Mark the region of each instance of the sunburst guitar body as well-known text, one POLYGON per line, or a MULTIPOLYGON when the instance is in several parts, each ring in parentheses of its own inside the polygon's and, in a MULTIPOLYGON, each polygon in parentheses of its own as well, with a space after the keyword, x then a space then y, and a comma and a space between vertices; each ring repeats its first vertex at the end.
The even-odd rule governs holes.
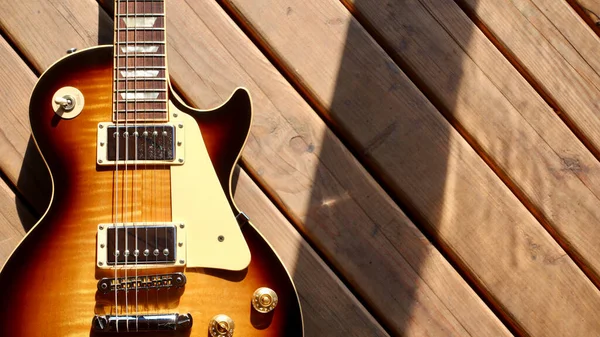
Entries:
POLYGON ((251 122, 251 101, 246 89, 237 89, 226 103, 211 111, 193 109, 176 99, 168 82, 164 38, 164 9, 152 7, 161 1, 118 0, 115 9, 115 45, 91 48, 73 53, 58 61, 40 77, 31 97, 30 120, 34 139, 51 175, 53 191, 49 208, 12 254, 0 273, 0 336, 20 337, 147 336, 203 336, 286 337, 303 336, 303 322, 298 296, 289 274, 272 248, 234 203, 231 195, 232 173, 248 135, 251 122), (123 42, 134 37, 135 44, 123 42))

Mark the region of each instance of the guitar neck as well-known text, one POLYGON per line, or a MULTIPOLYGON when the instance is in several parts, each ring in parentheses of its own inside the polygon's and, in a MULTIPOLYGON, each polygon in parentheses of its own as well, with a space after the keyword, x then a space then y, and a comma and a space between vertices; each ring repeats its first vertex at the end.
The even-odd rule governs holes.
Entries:
POLYGON ((114 46, 114 111, 113 118, 116 122, 151 121, 168 121, 167 104, 168 100, 167 93, 166 44, 165 17, 165 0, 115 0, 115 10, 114 21, 115 25, 114 46))

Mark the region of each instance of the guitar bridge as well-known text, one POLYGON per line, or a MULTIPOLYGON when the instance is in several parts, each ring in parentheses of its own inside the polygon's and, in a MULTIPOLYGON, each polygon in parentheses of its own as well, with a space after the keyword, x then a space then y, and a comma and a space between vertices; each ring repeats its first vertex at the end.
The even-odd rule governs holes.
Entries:
POLYGON ((173 274, 154 275, 123 278, 125 277, 117 278, 103 278, 99 281, 97 286, 99 291, 106 294, 111 292, 133 290, 135 291, 144 290, 165 289, 178 288, 185 286, 187 279, 183 273, 171 273, 173 274))
POLYGON ((92 331, 99 333, 154 332, 161 331, 183 331, 191 329, 193 322, 191 314, 180 314, 175 313, 171 314, 132 315, 126 316, 96 315, 92 321, 92 331))

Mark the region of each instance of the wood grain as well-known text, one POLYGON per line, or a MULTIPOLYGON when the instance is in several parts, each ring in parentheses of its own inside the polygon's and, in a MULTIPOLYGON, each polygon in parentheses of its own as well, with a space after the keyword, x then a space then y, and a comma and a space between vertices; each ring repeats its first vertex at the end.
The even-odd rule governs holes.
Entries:
POLYGON ((579 5, 596 25, 600 24, 600 1, 596 0, 575 0, 574 2, 579 5))
POLYGON ((22 195, 27 195, 27 200, 40 216, 48 205, 51 186, 47 171, 39 155, 35 154, 29 156, 27 161, 24 161, 25 153, 37 152, 30 136, 29 118, 27 113, 29 101, 28 96, 36 82, 36 77, 11 47, 4 39, 0 39, 0 53, 3 57, 0 63, 0 85, 3 89, 0 93, 0 99, 6 103, 0 117, 0 164, 3 172, 10 181, 14 182, 17 189, 22 195), (38 172, 34 175, 29 174, 21 175, 21 171, 38 172))
MULTIPOLYGON (((598 307, 598 292, 572 261, 517 199, 491 171, 465 141, 456 133, 340 4, 320 1, 261 1, 227 0, 226 4, 252 34, 281 64, 284 70, 323 110, 325 117, 340 130, 374 171, 381 175, 395 195, 410 207, 428 231, 438 239, 446 250, 506 317, 520 332, 544 335, 587 334, 599 331, 595 310, 581 311, 581 301, 589 301, 591 307, 598 307), (569 321, 563 320, 568 312, 569 321)), ((452 78, 454 86, 461 84, 460 72, 452 78)), ((406 24, 412 35, 418 35, 417 29, 406 24)))
MULTIPOLYGON (((568 249, 569 253, 581 259, 580 263, 591 269, 596 282, 600 266, 600 250, 597 245, 600 235, 595 229, 600 220, 600 164, 553 111, 455 3, 433 0, 383 6, 373 0, 349 0, 346 6, 362 17, 380 35, 394 57, 404 63, 423 83, 442 106, 441 110, 484 155, 496 168, 507 184, 514 186, 515 193, 523 196, 529 206, 568 249)), ((556 1, 543 10, 548 16, 551 12, 558 19, 576 15, 568 5, 556 1)), ((591 40, 586 51, 581 49, 573 50, 582 54, 600 45, 591 40)), ((538 20, 541 24, 550 23, 543 16, 538 20)), ((574 19, 577 27, 586 28, 574 19)))
MULTIPOLYGON (((25 98, 31 90, 36 78, 4 39, 0 39, 0 56, 3 60, 0 65, 0 98, 5 104, 0 117, 0 169, 7 180, 15 186, 19 179, 23 165, 29 165, 26 170, 33 170, 35 166, 30 162, 24 164, 23 159, 29 143, 29 129, 27 113, 27 102, 25 98)), ((25 233, 25 229, 30 228, 38 218, 28 209, 29 201, 33 201, 36 210, 43 211, 49 196, 29 199, 20 199, 4 181, 0 179, 0 270, 9 255, 21 240, 25 233)), ((21 185, 18 191, 28 193, 32 195, 49 191, 49 186, 44 184, 49 180, 43 179, 21 180, 21 185)), ((43 172, 46 168, 38 171, 43 172)))
POLYGON ((82 48, 104 43, 112 43, 113 35, 112 22, 108 16, 104 14, 99 15, 99 8, 91 1, 84 2, 71 0, 67 1, 51 0, 19 3, 14 1, 0 1, 0 11, 5 14, 0 21, 0 28, 6 33, 6 37, 12 41, 26 40, 40 47, 38 51, 25 48, 19 48, 23 55, 39 74, 57 60, 65 55, 67 50, 74 48, 82 48), (60 39, 47 39, 39 31, 58 32, 69 32, 70 34, 60 39), (30 22, 29 29, 9 29, 25 21, 30 22), (98 27, 111 28, 103 30, 101 34, 98 33, 98 27))
MULTIPOLYGON (((38 82, 33 92, 30 116, 32 128, 36 141, 52 173, 54 186, 52 206, 7 262, 0 278, 4 301, 0 309, 0 334, 8 336, 57 336, 90 334, 90 316, 138 311, 138 296, 130 296, 129 305, 123 296, 118 307, 110 298, 97 293, 97 277, 127 277, 127 270, 105 270, 96 268, 96 238, 102 236, 102 228, 98 224, 120 222, 171 222, 171 195, 176 193, 161 185, 170 186, 170 170, 160 166, 147 167, 135 173, 127 170, 97 169, 96 152, 98 122, 111 119, 113 58, 111 45, 76 53, 54 65, 38 82), (58 120, 50 102, 56 90, 68 86, 76 86, 86 98, 85 112, 76 118, 68 120, 58 120), (41 302, 53 307, 52 311, 39 311, 37 304, 41 302), (138 186, 142 187, 137 198, 128 194, 138 186), (127 176, 139 175, 147 177, 127 180, 127 176), (145 180, 156 187, 146 188, 145 180), (53 324, 51 329, 38 329, 53 324), (118 190, 113 183, 123 186, 118 190), (57 282, 47 282, 51 278, 57 282)), ((217 271, 201 268, 186 271, 185 294, 177 296, 178 290, 156 292, 156 300, 151 291, 140 299, 140 312, 190 312, 198 322, 208 322, 217 312, 225 312, 236 319, 236 331, 248 336, 303 336, 301 327, 302 323, 295 292, 287 274, 269 247, 249 225, 242 229, 254 258, 247 269, 237 272, 217 271), (250 298, 252 292, 260 286, 270 287, 278 293, 280 300, 277 310, 267 322, 253 315, 243 297, 250 298)), ((201 336, 207 333, 205 324, 195 324, 190 335, 201 336)), ((136 270, 136 275, 153 275, 157 269, 136 270)), ((173 211, 174 219, 179 215, 173 211)), ((118 298, 115 290, 114 301, 118 298)))
POLYGON ((597 56, 600 51, 600 39, 576 12, 566 1, 530 0, 519 0, 513 2, 521 13, 568 63, 576 72, 580 76, 592 84, 596 89, 600 89, 600 61, 597 56))
MULTIPOLYGON (((329 245, 338 245, 346 251, 353 253, 348 257, 342 255, 342 262, 363 280, 356 284, 364 286, 366 294, 376 294, 369 300, 386 312, 387 320, 396 321, 397 330, 407 335, 419 335, 428 332, 444 336, 450 333, 465 334, 460 324, 468 326, 474 334, 489 335, 506 335, 506 331, 454 270, 414 227, 342 146, 331 133, 327 133, 333 140, 327 143, 327 155, 323 155, 328 164, 314 184, 331 196, 343 195, 328 170, 343 180, 347 194, 360 202, 358 208, 354 202, 324 207, 319 199, 310 202, 320 206, 311 212, 311 224, 322 223, 338 231, 343 231, 347 223, 368 224, 373 230, 386 223, 401 224, 392 231, 394 247, 380 231, 372 232, 357 228, 350 232, 368 238, 375 234, 374 242, 369 246, 357 242, 351 246, 334 237, 329 245), (397 268, 385 267, 386 274, 381 273, 382 265, 402 266, 397 268), (360 263, 351 259, 356 256, 362 257, 360 263), (366 274, 362 266, 372 271, 366 274), (453 315, 460 317, 459 325, 453 315), (398 256, 397 250, 402 251, 402 257, 398 256), (327 212, 315 212, 321 208, 327 212), (361 208, 369 209, 367 214, 361 208)), ((294 189, 310 198, 311 191, 310 178, 321 163, 315 153, 323 150, 319 141, 327 128, 308 106, 229 20, 215 21, 214 31, 224 33, 218 38, 228 42, 227 47, 236 51, 237 59, 227 58, 224 64, 222 60, 229 52, 221 47, 215 51, 216 44, 204 49, 198 47, 192 50, 189 45, 197 46, 205 39, 218 40, 203 29, 194 29, 190 20, 179 19, 181 26, 169 35, 182 31, 187 38, 192 38, 192 43, 179 51, 173 48, 169 52, 169 66, 177 83, 189 83, 178 86, 200 106, 206 107, 220 103, 236 85, 244 84, 250 87, 254 95, 258 117, 254 126, 260 134, 272 137, 268 142, 258 143, 259 137, 253 138, 248 148, 261 155, 262 164, 254 164, 257 172, 263 171, 264 176, 276 176, 270 181, 282 187, 289 186, 288 200, 297 200, 296 210, 303 210, 303 201, 294 195, 294 189), (258 87, 250 77, 237 64, 244 61, 244 69, 255 69, 254 76, 264 89, 258 87), (302 134, 287 124, 286 119, 300 119, 296 127, 302 134), (268 91, 278 108, 262 94, 260 89, 268 91), (193 63, 196 69, 192 71, 186 63, 193 63), (199 52, 204 58, 190 56, 199 52), (304 139, 308 142, 302 151, 304 139), (200 80, 196 72, 204 76, 200 80), (182 71, 176 72, 177 64, 182 71)), ((41 46, 28 43, 27 39, 17 39, 15 43, 38 59, 35 63, 48 65, 52 62, 34 51, 41 46)), ((319 308, 330 304, 318 302, 310 305, 315 308, 314 314, 323 316, 319 324, 326 324, 328 317, 319 308)), ((45 30, 40 32, 49 40, 58 38, 57 32, 45 30)), ((217 14, 220 19, 223 15, 214 4, 207 7, 217 14)), ((18 35, 20 24, 13 22, 14 37, 18 35)), ((347 331, 353 331, 354 324, 352 320, 346 322, 347 331)), ((174 9, 168 8, 169 17, 176 14, 174 9)), ((323 291, 320 286, 312 285, 316 292, 323 291)), ((79 20, 92 22, 92 18, 83 17, 79 20)), ((80 3, 69 3, 75 8, 80 3)), ((175 7, 179 8, 184 5, 179 2, 175 7)), ((245 157, 252 158, 247 150, 245 157)), ((196 17, 194 26, 200 21, 196 17)))
POLYGON ((500 43, 504 52, 512 55, 532 79, 541 92, 548 98, 574 131, 598 157, 600 146, 600 117, 597 113, 597 103, 600 98, 600 92, 597 80, 598 64, 594 54, 585 50, 598 50, 598 38, 575 12, 569 10, 563 2, 535 1, 536 7, 530 1, 522 0, 516 1, 460 0, 464 9, 479 20, 500 43), (545 9, 551 19, 551 26, 538 6, 545 9), (560 15, 553 15, 557 10, 556 5, 563 9, 560 15))
POLYGON ((30 227, 35 222, 35 218, 25 207, 22 202, 11 190, 4 181, 0 180, 0 268, 1 270, 8 257, 21 240, 25 233, 24 226, 30 227))
MULTIPOLYGON (((331 271, 323 261, 285 220, 272 204, 268 201, 254 185, 242 179, 237 186, 240 195, 246 195, 245 199, 240 197, 240 205, 248 207, 253 206, 252 219, 260 228, 278 252, 288 252, 282 255, 286 264, 292 268, 303 306, 307 309, 304 315, 307 336, 314 335, 335 326, 335 332, 329 335, 388 336, 381 327, 331 271), (290 240, 294 240, 294 246, 290 245, 290 240)), ((0 66, 3 71, 2 79, 12 76, 18 79, 31 79, 26 85, 15 86, 15 82, 2 82, 0 93, 12 93, 10 102, 16 104, 16 108, 4 111, 0 118, 14 117, 23 121, 18 124, 0 123, 0 132, 10 132, 15 125, 22 128, 26 139, 30 133, 27 110, 29 95, 35 82, 35 77, 6 42, 0 39, 0 53, 3 61, 0 66)), ((25 145, 17 148, 18 136, 0 141, 0 147, 13 150, 14 159, 1 161, 0 168, 5 172, 15 172, 10 181, 17 185, 20 170, 22 176, 27 178, 38 177, 48 178, 45 167, 35 166, 21 169, 22 158, 32 156, 25 145)), ((9 253, 22 235, 22 230, 17 239, 1 243, 2 252, 9 253)), ((30 201, 37 200, 40 194, 47 201, 47 195, 32 190, 23 192, 30 201)), ((61 32, 46 29, 45 37, 49 40, 61 37, 61 32)), ((74 10, 78 10, 83 3, 78 2, 70 4, 74 10)), ((92 22, 94 18, 83 16, 80 20, 92 22)), ((6 202, 0 202, 0 207, 13 204, 6 202)), ((7 225, 0 225, 0 230, 7 230, 7 225)), ((50 52, 43 47, 37 52, 50 52)), ((2 152, 1 159, 10 159, 3 155, 8 152, 2 152)), ((45 15, 57 15, 52 10, 45 15)), ((63 36, 72 37, 76 34, 67 34, 63 36)), ((2 265, 7 256, 3 255, 2 265)), ((27 225, 33 224, 33 218, 27 225)), ((11 224, 19 222, 11 220, 11 224)), ((86 12, 84 7, 81 12, 86 12)), ((46 62, 51 63, 49 58, 46 62)))
POLYGON ((452 269, 370 177, 314 112, 292 89, 281 76, 223 13, 217 5, 204 1, 188 1, 189 8, 176 1, 169 9, 169 43, 176 50, 170 54, 170 70, 175 82, 196 105, 203 106, 222 100, 235 85, 243 84, 252 92, 256 113, 251 138, 244 154, 244 162, 261 183, 280 203, 288 214, 346 278, 393 331, 398 334, 419 335, 424 333, 445 335, 466 333, 446 313, 451 312, 470 334, 502 335, 507 333, 452 269), (174 58, 182 55, 187 62, 173 62, 174 58), (430 316, 434 309, 438 317, 430 316))
POLYGON ((328 335, 337 336, 342 336, 346 333, 355 336, 389 336, 361 304, 356 301, 345 300, 355 298, 347 288, 300 235, 281 213, 251 179, 246 172, 241 170, 237 184, 235 198, 237 205, 244 210, 263 235, 273 244, 279 256, 286 262, 288 270, 292 271, 294 281, 301 299, 305 320, 305 336, 316 336, 326 331, 328 335), (323 306, 318 303, 335 303, 336 305, 323 306))

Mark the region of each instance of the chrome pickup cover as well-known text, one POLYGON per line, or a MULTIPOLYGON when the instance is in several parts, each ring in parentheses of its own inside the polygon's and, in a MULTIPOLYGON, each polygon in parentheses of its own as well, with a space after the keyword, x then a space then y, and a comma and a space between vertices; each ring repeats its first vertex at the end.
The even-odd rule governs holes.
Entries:
POLYGON ((127 163, 141 165, 155 165, 159 164, 182 165, 185 160, 183 123, 173 124, 129 124, 121 123, 117 126, 113 123, 99 123, 97 131, 97 164, 103 166, 115 166, 118 160, 119 165, 127 163))
POLYGON ((185 264, 185 224, 167 223, 135 223, 125 224, 120 223, 116 224, 98 224, 97 243, 97 267, 102 268, 122 268, 171 267, 185 264))

